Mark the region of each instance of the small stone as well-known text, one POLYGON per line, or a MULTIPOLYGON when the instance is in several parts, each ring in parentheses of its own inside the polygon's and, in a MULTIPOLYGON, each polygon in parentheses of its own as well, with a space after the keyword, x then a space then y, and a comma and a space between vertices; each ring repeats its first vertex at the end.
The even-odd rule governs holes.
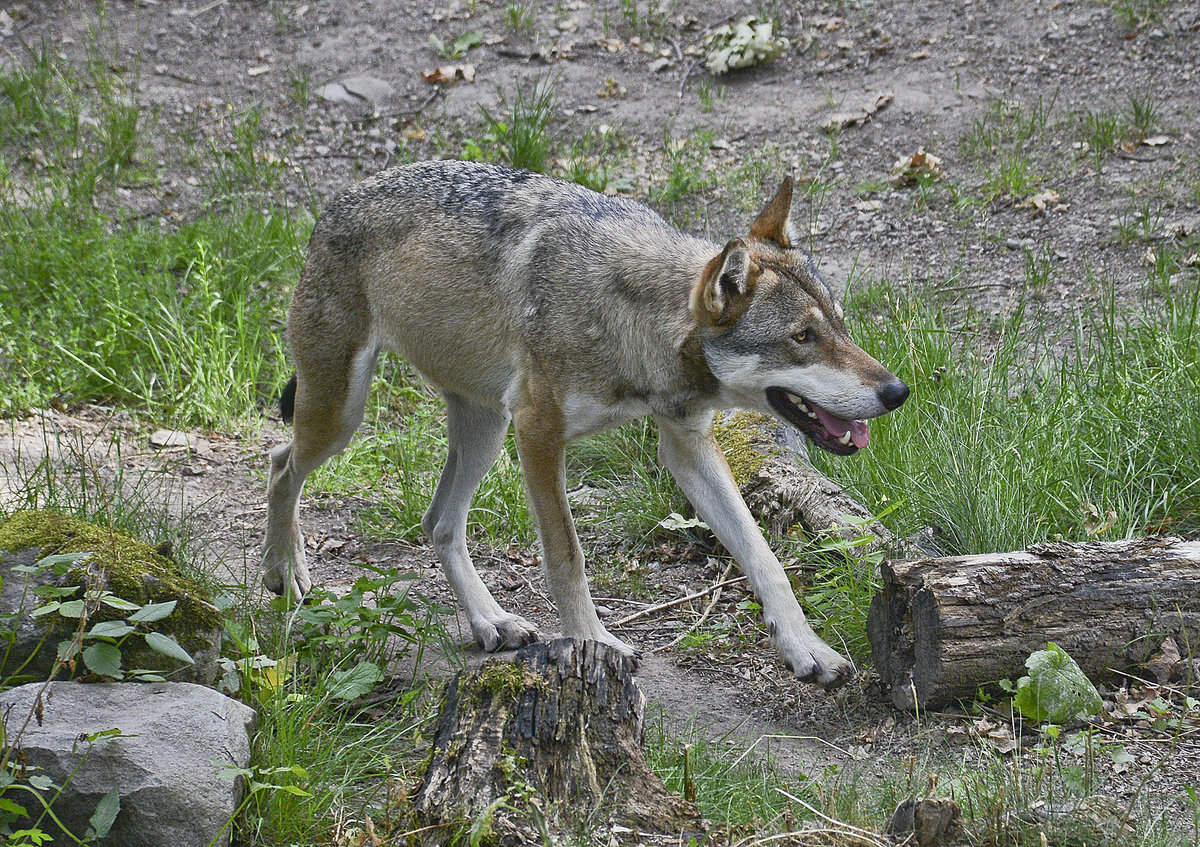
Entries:
POLYGON ((361 99, 373 102, 379 102, 395 96, 396 91, 392 85, 382 79, 366 76, 358 76, 344 79, 340 83, 348 93, 361 99))
POLYGON ((356 98, 349 93, 344 86, 338 83, 331 83, 320 87, 315 91, 316 95, 326 102, 337 102, 350 103, 357 102, 356 98))

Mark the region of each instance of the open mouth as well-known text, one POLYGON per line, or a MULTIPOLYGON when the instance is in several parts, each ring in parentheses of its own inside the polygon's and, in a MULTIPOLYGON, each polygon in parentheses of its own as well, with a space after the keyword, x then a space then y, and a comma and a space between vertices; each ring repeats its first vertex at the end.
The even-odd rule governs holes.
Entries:
POLYGON ((868 425, 863 420, 849 420, 835 415, 816 404, 779 387, 773 387, 766 390, 767 399, 773 408, 787 421, 807 436, 821 448, 838 455, 849 455, 866 446, 869 441, 868 425))

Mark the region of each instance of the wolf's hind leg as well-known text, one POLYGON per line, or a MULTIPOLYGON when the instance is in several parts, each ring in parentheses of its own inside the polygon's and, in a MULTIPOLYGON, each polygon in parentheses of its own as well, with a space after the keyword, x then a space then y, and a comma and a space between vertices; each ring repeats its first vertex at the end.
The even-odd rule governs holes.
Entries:
POLYGON ((306 363, 298 358, 294 407, 294 433, 292 441, 273 450, 270 457, 267 527, 263 556, 263 582, 275 594, 286 594, 297 601, 307 593, 311 585, 298 518, 300 497, 306 477, 325 461, 343 450, 361 422, 366 398, 378 350, 365 347, 354 356, 348 369, 323 363, 306 363))
POLYGON ((494 409, 474 403, 458 395, 446 393, 448 429, 448 456, 432 501, 422 521, 423 528, 431 541, 457 598, 467 615, 475 641, 486 651, 519 647, 536 640, 537 634, 534 626, 522 618, 504 611, 481 580, 470 558, 466 542, 466 527, 470 503, 488 469, 493 465, 503 445, 509 422, 508 415, 494 409))

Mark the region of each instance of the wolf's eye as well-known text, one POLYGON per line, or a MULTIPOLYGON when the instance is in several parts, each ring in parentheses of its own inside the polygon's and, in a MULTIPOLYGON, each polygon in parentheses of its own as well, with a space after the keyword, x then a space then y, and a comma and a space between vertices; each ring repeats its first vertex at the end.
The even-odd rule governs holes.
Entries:
POLYGON ((793 335, 792 338, 796 343, 802 344, 807 342, 810 337, 810 330, 805 329, 793 335))

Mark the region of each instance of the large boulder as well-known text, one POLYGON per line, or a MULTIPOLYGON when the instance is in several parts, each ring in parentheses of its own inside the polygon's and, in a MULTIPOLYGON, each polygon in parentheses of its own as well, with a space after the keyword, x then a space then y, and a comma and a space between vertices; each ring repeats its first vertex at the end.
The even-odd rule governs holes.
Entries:
MULTIPOLYGON (((72 634, 76 621, 51 614, 35 618, 30 615, 42 601, 32 592, 37 585, 80 586, 101 589, 139 605, 176 601, 175 611, 166 617, 140 626, 144 630, 168 634, 192 656, 196 663, 190 666, 150 648, 141 634, 130 635, 120 647, 124 671, 136 668, 161 672, 175 680, 211 684, 215 679, 223 629, 223 616, 213 604, 211 593, 159 550, 118 529, 97 525, 48 510, 31 510, 16 513, 0 523, 0 617, 12 621, 2 628, 14 630, 15 640, 0 669, 0 679, 18 673, 27 678, 45 679, 55 658, 59 641, 72 634), (60 571, 46 568, 32 572, 26 569, 47 555, 85 552, 94 554, 77 565, 60 571)), ((99 621, 124 619, 131 612, 102 604, 91 613, 89 628, 99 621)), ((75 597, 84 596, 82 587, 75 597)))
MULTIPOLYGON (((53 682, 37 702, 42 683, 30 683, 0 694, 0 712, 4 717, 8 741, 17 747, 28 776, 46 775, 65 788, 51 806, 55 815, 74 836, 82 838, 99 803, 114 787, 119 791, 120 809, 107 835, 97 843, 105 847, 200 847, 229 844, 229 825, 244 791, 243 780, 219 777, 224 765, 246 768, 256 713, 252 709, 212 689, 190 683, 99 683, 53 682), (96 746, 81 741, 80 737, 119 728, 121 735, 96 746)), ((59 843, 69 843, 48 816, 40 824, 59 843)), ((9 794, 36 817, 33 801, 24 794, 9 794)))

